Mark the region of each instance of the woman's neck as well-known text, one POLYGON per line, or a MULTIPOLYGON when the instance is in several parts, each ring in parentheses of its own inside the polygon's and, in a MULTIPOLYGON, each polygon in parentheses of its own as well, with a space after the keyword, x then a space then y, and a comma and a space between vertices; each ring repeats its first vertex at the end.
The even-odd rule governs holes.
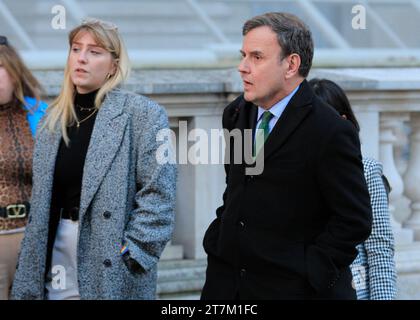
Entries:
POLYGON ((95 107, 95 99, 99 89, 84 94, 78 93, 76 93, 74 101, 77 109, 78 108, 82 110, 86 109, 90 109, 95 107))

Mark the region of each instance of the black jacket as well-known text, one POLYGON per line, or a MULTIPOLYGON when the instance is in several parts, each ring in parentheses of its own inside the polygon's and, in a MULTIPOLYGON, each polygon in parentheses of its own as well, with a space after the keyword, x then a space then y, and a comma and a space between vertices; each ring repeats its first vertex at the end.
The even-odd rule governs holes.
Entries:
MULTIPOLYGON (((211 223, 204 237, 204 248, 208 255, 208 262, 206 282, 202 292, 202 299, 355 299, 355 292, 351 284, 351 274, 349 266, 357 255, 356 245, 364 241, 370 235, 372 219, 370 200, 363 172, 358 134, 351 123, 340 117, 337 112, 316 98, 305 79, 289 103, 267 139, 264 150, 264 169, 261 175, 245 175, 246 164, 233 164, 235 157, 232 139, 230 151, 231 164, 225 165, 227 186, 223 196, 223 205, 216 210, 217 218, 211 223)), ((257 107, 240 96, 225 109, 223 116, 223 127, 227 129, 254 129, 257 115, 257 107)))

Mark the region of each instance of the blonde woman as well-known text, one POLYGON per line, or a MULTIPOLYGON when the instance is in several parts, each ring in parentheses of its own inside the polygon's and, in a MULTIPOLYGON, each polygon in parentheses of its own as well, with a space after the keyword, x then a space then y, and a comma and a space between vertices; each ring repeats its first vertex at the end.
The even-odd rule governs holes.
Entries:
POLYGON ((39 99, 43 91, 40 85, 25 65, 15 49, 10 44, 5 36, 0 36, 0 300, 8 299, 10 289, 15 271, 18 253, 24 230, 27 223, 29 212, 29 203, 32 184, 31 178, 32 174, 32 158, 33 140, 38 122, 46 110, 46 104, 39 99))
POLYGON ((157 263, 161 253, 170 238, 173 230, 176 170, 174 165, 157 163, 155 154, 159 146, 156 140, 157 133, 168 126, 168 119, 163 109, 156 103, 142 96, 123 91, 117 88, 129 74, 129 64, 127 54, 116 26, 96 19, 88 19, 69 33, 70 48, 61 92, 48 110, 37 140, 34 153, 34 177, 31 220, 26 231, 12 292, 14 299, 154 299, 156 291, 157 263))

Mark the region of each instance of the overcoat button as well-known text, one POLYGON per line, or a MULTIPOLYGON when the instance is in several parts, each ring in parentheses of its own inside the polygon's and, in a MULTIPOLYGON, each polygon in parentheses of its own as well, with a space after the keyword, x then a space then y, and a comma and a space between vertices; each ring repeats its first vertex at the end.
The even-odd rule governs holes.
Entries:
POLYGON ((103 261, 103 263, 106 268, 107 266, 107 268, 112 266, 111 260, 107 259, 103 261))

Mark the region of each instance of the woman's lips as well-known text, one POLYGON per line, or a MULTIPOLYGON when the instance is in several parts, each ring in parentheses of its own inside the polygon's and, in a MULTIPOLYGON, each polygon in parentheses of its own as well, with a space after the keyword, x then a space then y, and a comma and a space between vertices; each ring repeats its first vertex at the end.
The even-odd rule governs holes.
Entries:
POLYGON ((87 71, 83 69, 79 68, 75 69, 75 72, 78 73, 87 73, 87 71))

